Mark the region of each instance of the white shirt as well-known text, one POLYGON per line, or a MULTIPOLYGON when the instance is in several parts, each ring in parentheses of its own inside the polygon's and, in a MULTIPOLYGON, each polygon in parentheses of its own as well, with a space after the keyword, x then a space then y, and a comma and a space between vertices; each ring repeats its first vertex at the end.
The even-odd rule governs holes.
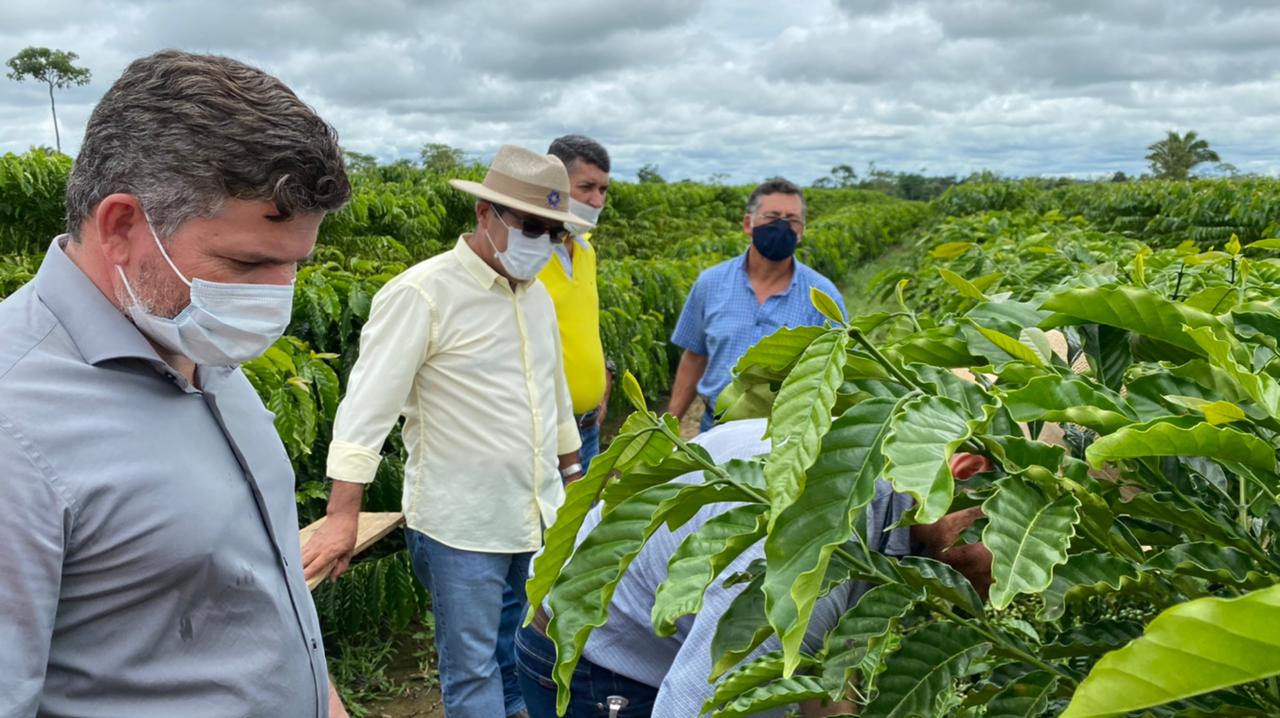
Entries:
POLYGON ((402 435, 409 455, 405 468, 403 508, 408 526, 446 545, 465 550, 499 553, 533 552, 541 546, 542 526, 551 524, 564 496, 557 457, 581 446, 563 366, 553 303, 541 282, 519 283, 515 289, 472 251, 463 236, 453 250, 421 262, 388 282, 375 296, 361 338, 360 355, 337 413, 326 469, 332 479, 358 483, 372 482, 381 459, 380 448, 399 415, 406 417, 402 435))

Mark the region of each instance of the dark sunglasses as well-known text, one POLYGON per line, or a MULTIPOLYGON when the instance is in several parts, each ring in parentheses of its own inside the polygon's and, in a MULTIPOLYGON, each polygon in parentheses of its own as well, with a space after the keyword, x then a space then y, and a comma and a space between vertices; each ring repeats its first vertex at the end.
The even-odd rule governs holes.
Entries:
POLYGON ((501 205, 490 203, 493 208, 499 215, 506 214, 517 220, 521 232, 525 237, 535 239, 545 234, 550 235, 550 241, 554 244, 562 243, 570 233, 560 224, 551 225, 537 219, 518 213, 511 209, 501 205))

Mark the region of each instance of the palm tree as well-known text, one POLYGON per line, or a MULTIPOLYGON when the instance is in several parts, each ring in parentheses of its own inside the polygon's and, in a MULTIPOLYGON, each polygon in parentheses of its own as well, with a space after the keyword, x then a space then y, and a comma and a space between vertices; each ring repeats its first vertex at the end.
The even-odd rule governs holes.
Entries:
POLYGON ((1155 176, 1162 179, 1185 180, 1196 165, 1207 162, 1221 162, 1219 155, 1209 147, 1208 141, 1198 137, 1196 131, 1189 131, 1180 136, 1176 131, 1169 131, 1167 137, 1149 146, 1149 152, 1145 157, 1150 163, 1155 176))
POLYGON ((22 81, 29 78, 47 84, 54 124, 56 145, 60 152, 60 134, 58 127, 53 90, 86 85, 91 79, 91 71, 73 64, 79 58, 76 53, 40 47, 27 47, 7 61, 10 71, 7 76, 16 81, 22 81))

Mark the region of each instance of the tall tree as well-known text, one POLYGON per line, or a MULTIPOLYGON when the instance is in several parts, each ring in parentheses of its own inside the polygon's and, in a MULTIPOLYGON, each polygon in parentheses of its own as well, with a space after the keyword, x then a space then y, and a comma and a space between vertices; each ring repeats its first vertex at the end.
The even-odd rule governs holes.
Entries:
POLYGON ((424 168, 436 174, 445 175, 452 173, 463 167, 467 162, 467 154, 462 150, 443 143, 426 143, 420 150, 420 157, 424 168))
POLYGON ((659 173, 659 167, 655 164, 649 163, 642 166, 637 172, 637 181, 642 184, 651 183, 665 183, 666 181, 659 173))
POLYGON ((1182 135, 1174 131, 1169 131, 1167 137, 1149 146, 1145 159, 1149 160, 1153 172, 1157 178, 1179 180, 1184 180, 1188 178, 1192 169, 1200 163, 1221 161, 1218 153, 1211 149, 1207 140, 1199 138, 1195 131, 1189 131, 1182 135))
POLYGON ((60 152, 60 133, 58 127, 54 90, 89 84, 91 77, 90 70, 73 64, 78 58, 77 53, 41 47, 26 47, 6 62, 10 70, 8 77, 16 81, 31 79, 46 83, 48 87, 55 132, 56 149, 60 152))

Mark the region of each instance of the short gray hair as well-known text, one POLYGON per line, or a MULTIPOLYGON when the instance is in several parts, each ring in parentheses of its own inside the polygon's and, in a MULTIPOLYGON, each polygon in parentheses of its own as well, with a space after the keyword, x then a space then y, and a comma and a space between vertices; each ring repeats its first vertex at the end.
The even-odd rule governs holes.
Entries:
POLYGON ((747 215, 753 215, 759 207, 763 197, 775 194, 787 194, 799 197, 801 202, 801 218, 803 219, 807 211, 807 205, 800 187, 782 177, 774 177, 766 180, 752 191, 747 201, 746 210, 747 215))
POLYGON ((66 230, 77 239, 81 225, 103 198, 116 192, 136 195, 161 239, 172 235, 186 220, 216 215, 227 199, 274 202, 280 222, 300 213, 325 212, 341 208, 351 193, 336 132, 276 77, 229 58, 167 50, 133 61, 95 107, 66 187, 66 230))
POLYGON ((592 139, 582 135, 572 134, 557 138, 551 144, 547 153, 557 157, 561 160, 567 169, 571 169, 573 161, 581 160, 592 164, 607 173, 611 171, 609 154, 601 144, 592 139))

